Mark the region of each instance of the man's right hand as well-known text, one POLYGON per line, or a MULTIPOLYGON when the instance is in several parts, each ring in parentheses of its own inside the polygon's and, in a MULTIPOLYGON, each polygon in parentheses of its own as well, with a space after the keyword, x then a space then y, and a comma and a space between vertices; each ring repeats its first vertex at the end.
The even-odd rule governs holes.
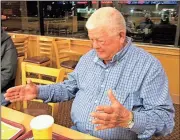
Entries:
POLYGON ((27 85, 22 85, 14 87, 11 88, 7 90, 5 95, 4 95, 6 100, 9 100, 11 102, 22 101, 31 100, 37 97, 38 93, 38 86, 35 84, 31 82, 33 81, 29 80, 28 79, 27 85))

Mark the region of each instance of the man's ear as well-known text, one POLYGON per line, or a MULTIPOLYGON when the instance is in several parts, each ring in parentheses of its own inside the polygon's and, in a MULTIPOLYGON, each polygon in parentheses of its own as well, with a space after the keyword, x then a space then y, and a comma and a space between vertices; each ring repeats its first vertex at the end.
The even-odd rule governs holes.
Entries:
POLYGON ((120 37, 120 44, 124 44, 126 37, 126 33, 125 32, 121 32, 119 33, 120 37))

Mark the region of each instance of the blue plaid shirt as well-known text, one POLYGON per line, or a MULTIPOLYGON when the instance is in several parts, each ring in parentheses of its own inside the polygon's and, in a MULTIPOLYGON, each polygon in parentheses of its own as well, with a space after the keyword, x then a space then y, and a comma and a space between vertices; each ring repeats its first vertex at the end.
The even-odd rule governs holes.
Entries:
POLYGON ((162 135, 166 135, 172 132, 174 125, 174 108, 169 93, 168 80, 160 62, 153 56, 141 49, 133 45, 130 38, 127 38, 127 43, 125 47, 113 57, 112 61, 105 65, 102 60, 97 57, 95 50, 91 50, 81 58, 74 71, 68 76, 68 80, 66 80, 62 83, 40 86, 39 89, 39 98, 43 99, 46 102, 61 102, 75 97, 72 105, 71 116, 74 125, 73 129, 104 139, 119 139, 123 140, 146 139, 150 139, 153 134, 162 135), (110 105, 110 101, 106 93, 109 89, 113 90, 114 94, 121 104, 123 104, 126 108, 134 113, 134 126, 130 129, 122 128, 120 127, 98 131, 94 131, 96 124, 92 124, 91 122, 93 118, 89 114, 94 111, 97 105, 110 105))

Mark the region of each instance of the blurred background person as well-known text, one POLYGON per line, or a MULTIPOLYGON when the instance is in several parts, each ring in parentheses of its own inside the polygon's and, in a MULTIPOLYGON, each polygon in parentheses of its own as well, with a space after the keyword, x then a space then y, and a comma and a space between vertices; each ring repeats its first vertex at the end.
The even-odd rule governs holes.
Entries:
POLYGON ((176 30, 176 25, 170 23, 170 15, 169 17, 170 12, 167 10, 168 11, 164 11, 161 16, 161 20, 160 24, 155 25, 152 30, 152 43, 161 44, 168 44, 173 45, 175 40, 176 30))
POLYGON ((131 36, 132 34, 135 30, 135 25, 129 18, 129 14, 125 13, 126 14, 123 14, 126 24, 126 34, 127 36, 131 36))
POLYGON ((17 52, 15 47, 10 36, 1 28, 1 105, 7 106, 10 102, 5 100, 4 98, 4 94, 8 88, 15 86, 15 81, 17 65, 17 52))
POLYGON ((144 32, 143 42, 150 42, 152 35, 152 29, 154 25, 154 24, 150 18, 150 14, 148 13, 146 13, 144 17, 144 21, 139 24, 141 25, 137 26, 137 29, 139 29, 144 32))
POLYGON ((144 21, 141 22, 139 26, 137 26, 137 30, 138 29, 144 30, 145 28, 152 29, 152 28, 154 24, 150 18, 150 14, 148 13, 146 13, 144 17, 144 21))

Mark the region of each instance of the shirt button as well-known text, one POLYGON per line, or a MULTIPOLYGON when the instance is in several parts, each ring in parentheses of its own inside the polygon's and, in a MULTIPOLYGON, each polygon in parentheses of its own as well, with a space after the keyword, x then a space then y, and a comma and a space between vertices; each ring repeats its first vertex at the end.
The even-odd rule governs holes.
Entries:
POLYGON ((89 122, 93 121, 91 120, 93 119, 89 119, 89 122))
POLYGON ((101 85, 102 89, 104 86, 105 85, 101 85))
POLYGON ((104 71, 109 72, 109 70, 107 69, 104 71))
POLYGON ((98 102, 98 100, 96 100, 95 103, 96 105, 98 102))

